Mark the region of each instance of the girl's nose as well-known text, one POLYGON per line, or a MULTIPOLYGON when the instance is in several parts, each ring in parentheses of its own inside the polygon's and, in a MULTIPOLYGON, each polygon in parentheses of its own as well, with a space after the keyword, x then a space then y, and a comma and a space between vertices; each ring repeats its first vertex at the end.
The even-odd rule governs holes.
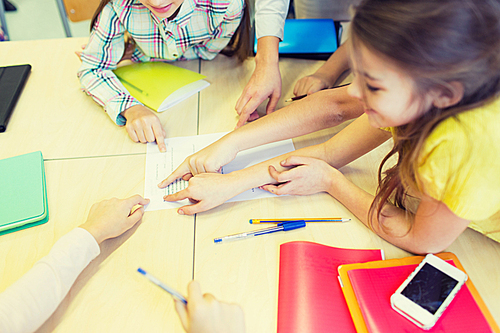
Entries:
POLYGON ((349 85, 347 91, 350 96, 356 98, 360 100, 362 99, 362 95, 360 85, 360 80, 358 75, 357 75, 355 76, 354 77, 352 83, 349 85))

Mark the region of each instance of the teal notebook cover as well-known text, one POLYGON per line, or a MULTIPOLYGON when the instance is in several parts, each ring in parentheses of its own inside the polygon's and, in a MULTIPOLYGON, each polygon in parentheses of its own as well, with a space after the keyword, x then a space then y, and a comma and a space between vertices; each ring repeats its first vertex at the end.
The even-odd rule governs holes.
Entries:
POLYGON ((48 221, 48 206, 46 188, 46 183, 43 158, 42 153, 40 151, 0 160, 0 235, 20 230, 37 225, 42 224, 48 221))

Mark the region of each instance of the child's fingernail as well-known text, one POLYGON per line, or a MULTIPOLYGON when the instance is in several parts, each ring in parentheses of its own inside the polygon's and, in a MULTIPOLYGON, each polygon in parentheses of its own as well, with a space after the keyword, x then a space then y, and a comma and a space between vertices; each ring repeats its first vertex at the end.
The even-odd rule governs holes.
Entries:
POLYGON ((184 215, 184 211, 180 209, 178 211, 179 216, 180 215, 184 215))

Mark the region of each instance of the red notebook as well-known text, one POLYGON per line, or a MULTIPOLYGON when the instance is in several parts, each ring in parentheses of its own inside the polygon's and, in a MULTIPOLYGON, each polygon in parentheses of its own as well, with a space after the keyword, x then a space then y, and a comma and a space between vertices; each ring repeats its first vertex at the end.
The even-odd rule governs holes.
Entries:
POLYGON ((278 333, 301 333, 341 332, 345 333, 356 332, 344 297, 338 281, 338 266, 343 264, 365 262, 383 259, 383 250, 365 250, 336 248, 310 242, 297 241, 299 242, 284 243, 280 247, 279 291, 278 300, 278 333))
MULTIPOLYGON (((468 287, 464 285, 433 328, 426 331, 422 330, 391 308, 390 297, 394 292, 418 265, 404 265, 391 267, 359 269, 348 270, 348 275, 367 328, 370 333, 381 332, 438 332, 469 333, 496 332, 489 324, 483 312, 476 302, 468 287)), ((456 266, 452 260, 446 260, 450 263, 456 266)))

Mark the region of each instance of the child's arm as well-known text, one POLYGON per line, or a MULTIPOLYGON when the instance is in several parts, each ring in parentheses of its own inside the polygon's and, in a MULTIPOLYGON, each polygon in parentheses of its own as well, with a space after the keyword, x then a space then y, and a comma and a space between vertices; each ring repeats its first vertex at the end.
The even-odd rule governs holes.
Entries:
POLYGON ((309 95, 323 89, 331 88, 342 74, 349 69, 349 58, 348 49, 345 45, 341 45, 319 69, 314 74, 306 76, 297 81, 293 91, 296 96, 308 94, 309 95))
MULTIPOLYGON (((467 227, 470 221, 461 218, 454 214, 445 204, 426 195, 422 195, 420 204, 415 214, 410 213, 391 204, 386 204, 382 211, 380 221, 374 215, 372 230, 385 240, 407 251, 418 254, 437 253, 445 250, 467 227), (410 221, 414 222, 410 230, 410 221)), ((368 212, 374 197, 355 185, 344 177, 341 173, 336 170, 336 175, 331 177, 331 183, 328 192, 350 210, 363 223, 370 228, 368 220, 368 212)))
POLYGON ((82 63, 77 74, 80 79, 82 89, 93 98, 96 102, 104 107, 106 111, 113 121, 119 125, 125 125, 125 118, 119 115, 127 109, 135 105, 140 105, 140 102, 133 98, 123 86, 113 72, 124 53, 125 49, 125 28, 119 20, 118 16, 111 6, 111 4, 107 4, 98 17, 89 37, 89 41, 81 54, 82 63))
POLYGON ((137 195, 123 200, 113 199, 94 204, 90 210, 87 221, 83 224, 58 240, 54 245, 49 254, 35 263, 33 267, 17 281, 0 294, 0 332, 33 332, 49 318, 65 297, 76 279, 83 270, 100 252, 99 244, 109 238, 117 237, 135 225, 143 217, 144 208, 132 209, 137 205, 143 206, 150 201, 137 195))
POLYGON ((124 38, 125 28, 110 3, 104 7, 98 18, 92 31, 87 45, 81 54, 82 65, 77 73, 83 90, 93 98, 98 104, 102 105, 112 120, 120 126, 126 125, 128 119, 124 112, 132 108, 137 109, 142 109, 140 121, 141 127, 137 138, 130 134, 129 127, 133 125, 127 124, 127 130, 130 136, 134 141, 149 142, 157 141, 163 143, 164 132, 161 123, 155 114, 130 95, 112 71, 120 61, 125 51, 125 42, 124 38), (150 138, 148 133, 163 134, 150 138), (141 135, 146 141, 139 140, 141 135), (161 131, 154 129, 161 127, 161 131))
MULTIPOLYGON (((323 161, 300 154, 288 158, 280 165, 291 169, 278 172, 274 166, 270 166, 269 170, 272 177, 277 185, 266 185, 262 188, 278 195, 289 194, 302 195, 315 193, 323 191, 327 192, 343 204, 362 222, 369 227, 368 212, 374 197, 349 181, 337 168, 349 162, 353 157, 361 153, 370 147, 359 141, 369 140, 369 136, 363 135, 370 132, 370 127, 366 116, 362 116, 327 143, 332 144, 325 155, 332 167, 323 161), (349 148, 348 154, 342 151, 349 148), (333 142, 336 137, 341 140, 333 142), (344 157, 339 160, 339 155, 344 157)), ((422 195, 420 204, 415 215, 391 204, 386 204, 381 214, 380 225, 376 216, 373 219, 373 231, 389 242, 401 248, 414 253, 436 253, 444 250, 461 234, 470 222, 455 215, 445 204, 426 195, 422 195), (413 220, 413 227, 409 229, 411 220, 413 220)))
MULTIPOLYGON (((388 132, 371 127, 365 118, 361 117, 325 143, 304 148, 229 174, 207 173, 198 174, 190 179, 188 188, 179 192, 163 197, 167 201, 175 201, 188 198, 197 203, 195 205, 182 207, 177 211, 181 214, 192 214, 207 210, 217 206, 246 190, 268 184, 274 184, 278 182, 269 174, 269 169, 273 168, 280 172, 291 168, 280 163, 291 156, 301 156, 314 158, 325 164, 327 162, 337 168, 351 162, 386 141, 391 136, 388 132)), ((326 188, 314 188, 314 192, 326 191, 326 188)), ((278 180, 279 182, 291 180, 287 178, 278 180)), ((334 169, 329 166, 322 170, 334 169)))
POLYGON ((216 172, 223 166, 233 160, 238 152, 268 143, 296 137, 338 125, 347 120, 355 118, 363 113, 363 108, 357 99, 350 97, 347 93, 347 87, 337 89, 321 91, 306 98, 295 102, 284 108, 235 130, 201 151, 188 157, 172 174, 161 183, 162 188, 181 177, 188 179, 193 175, 205 172, 216 172))
POLYGON ((248 121, 252 121, 258 118, 259 116, 256 110, 259 105, 269 97, 269 101, 266 108, 266 114, 273 113, 281 95, 281 75, 279 69, 279 56, 278 49, 279 41, 278 37, 272 36, 266 36, 258 39, 257 53, 255 57, 255 69, 250 79, 236 103, 235 108, 240 117, 238 122, 236 128, 243 126, 248 121))
POLYGON ((257 40, 257 52, 255 58, 255 68, 253 73, 236 103, 235 108, 240 117, 236 127, 240 127, 247 121, 252 121, 258 118, 259 116, 256 110, 259 105, 267 99, 269 99, 266 109, 266 113, 269 114, 274 111, 281 95, 281 88, 282 82, 278 64, 279 58, 278 44, 283 39, 284 25, 288 10, 290 0, 255 0, 255 32, 257 40))

